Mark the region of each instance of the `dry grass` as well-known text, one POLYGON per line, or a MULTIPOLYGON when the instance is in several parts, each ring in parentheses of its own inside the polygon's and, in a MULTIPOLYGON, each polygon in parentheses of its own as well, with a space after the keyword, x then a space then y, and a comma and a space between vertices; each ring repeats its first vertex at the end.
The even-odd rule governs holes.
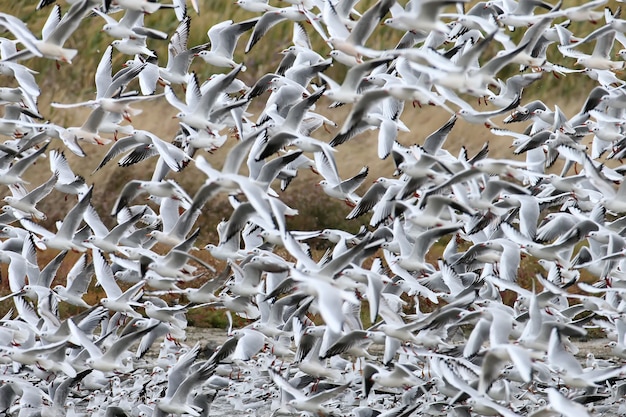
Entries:
MULTIPOLYGON (((52 61, 35 58, 23 63, 39 71, 37 78, 42 91, 39 103, 41 113, 52 122, 65 126, 80 126, 89 114, 89 109, 62 110, 49 107, 52 101, 69 102, 94 98, 93 75, 101 55, 111 39, 98 31, 104 22, 98 17, 91 17, 70 39, 67 46, 81 50, 72 65, 62 65, 58 71, 52 61), (94 50, 100 53, 89 54, 81 52, 94 50)), ((341 228, 355 232, 364 220, 347 222, 344 218, 351 208, 333 200, 313 185, 321 179, 303 171, 281 197, 302 214, 291 221, 292 227, 307 230, 327 228, 341 228)), ((114 161, 96 173, 91 173, 106 151, 105 147, 85 145, 86 159, 65 152, 76 173, 84 176, 89 184, 95 184, 93 202, 105 222, 112 224, 108 214, 121 187, 131 179, 150 179, 155 161, 149 160, 128 168, 119 168, 114 161)), ((244 55, 242 51, 248 35, 243 36, 237 49, 236 60, 243 61, 249 70, 239 77, 250 85, 263 74, 274 70, 281 57, 277 52, 291 44, 291 23, 282 23, 271 29, 250 54, 244 55)), ((526 90, 523 103, 539 97, 550 106, 557 104, 570 116, 576 113, 592 84, 583 74, 573 74, 559 80, 549 75, 526 90)), ((370 179, 393 174, 394 166, 390 159, 382 161, 376 157, 376 131, 362 135, 337 148, 337 157, 340 173, 343 177, 354 175, 365 164, 370 166, 370 179)), ((494 136, 481 125, 471 125, 460 119, 447 140, 446 148, 455 155, 464 145, 473 156, 486 142, 490 143, 490 158, 513 158, 508 139, 494 136)), ((255 16, 240 9, 229 1, 206 1, 201 1, 202 16, 192 15, 192 28, 189 45, 208 42, 206 31, 212 25, 227 18, 239 21, 255 16)), ((401 133, 398 140, 405 145, 419 144, 450 117, 449 113, 433 107, 415 108, 407 105, 401 118, 410 129, 410 133, 401 133)), ((175 135, 179 124, 171 117, 177 112, 161 97, 144 106, 144 113, 134 118, 133 126, 153 132, 167 141, 175 135)), ((208 205, 198 223, 203 228, 199 244, 216 243, 215 224, 230 214, 229 204, 222 199, 208 205)), ((1 0, 0 10, 20 17, 26 21, 33 32, 38 34, 47 16, 47 12, 35 12, 35 1, 23 2, 1 0)), ((46 227, 61 219, 75 203, 74 198, 66 199, 56 191, 39 205, 48 215, 46 227)), ((169 175, 192 195, 205 179, 191 166, 179 173, 169 175)), ((394 45, 401 34, 386 28, 380 28, 368 44, 371 48, 387 48, 394 45)), ((166 11, 146 18, 146 25, 172 33, 177 25, 172 13, 166 11)), ((351 106, 328 110, 329 101, 322 99, 315 110, 342 125, 351 106)), ((33 184, 40 184, 51 175, 46 162, 40 162, 28 171, 26 178, 33 184)), ((226 145, 206 159, 218 169, 235 139, 229 139, 226 145)), ((196 59, 191 67, 203 80, 217 70, 196 59)), ((151 41, 149 47, 158 51, 160 65, 165 65, 167 42, 151 41)), ((58 275, 62 281, 77 255, 69 254, 58 275)), ((329 75, 341 80, 346 69, 338 64, 329 70, 329 75)), ((267 94, 256 99, 250 109, 257 114, 264 106, 267 94)), ((520 271, 524 277, 533 277, 537 267, 527 263, 520 271)), ((328 133, 321 130, 315 134, 316 138, 328 141, 336 133, 336 129, 328 133)), ((313 34, 314 47, 323 54, 330 50, 313 34)), ((574 33, 587 33, 594 29, 587 24, 575 24, 574 33)), ((94 304, 102 294, 94 287, 86 300, 94 304)), ((126 57, 114 51, 114 68, 118 69, 126 57)), ((39 257, 42 266, 56 254, 47 251, 39 257)), ((15 85, 13 81, 0 76, 0 86, 15 85)), ((221 267, 204 253, 200 257, 221 267)), ((428 256, 439 257, 440 248, 435 250, 428 256)), ((512 74, 516 69, 511 66, 503 76, 512 74)), ((61 148, 61 143, 53 143, 52 147, 61 148)), ((64 12, 68 6, 61 1, 64 12)), ((1 273, 6 277, 6 265, 1 273)), ((69 306, 67 313, 75 313, 69 306)), ((198 321, 211 320, 197 317, 198 321)), ((0 286, 6 287, 5 279, 0 286)))

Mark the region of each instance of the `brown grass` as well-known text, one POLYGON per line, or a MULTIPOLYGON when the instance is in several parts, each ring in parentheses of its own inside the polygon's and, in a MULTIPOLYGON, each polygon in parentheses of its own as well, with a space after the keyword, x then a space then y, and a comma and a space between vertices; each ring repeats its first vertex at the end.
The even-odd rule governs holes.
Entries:
MULTIPOLYGON (((93 50, 103 52, 111 39, 98 31, 104 21, 94 16, 72 36, 66 46, 81 50, 72 65, 62 65, 58 71, 52 61, 39 59, 23 62, 40 72, 37 78, 43 92, 39 100, 40 112, 48 119, 62 126, 80 126, 89 114, 89 109, 62 110, 49 107, 52 101, 69 102, 94 98, 93 76, 101 53, 87 54, 82 51, 93 50)), ((333 200, 313 185, 320 179, 307 172, 300 172, 286 193, 281 194, 285 202, 300 211, 300 216, 290 221, 292 227, 307 230, 327 228, 342 228, 355 232, 364 221, 345 222, 344 218, 351 208, 333 200)), ((91 173, 106 151, 106 147, 84 145, 87 158, 79 158, 67 151, 65 153, 76 173, 84 176, 89 184, 95 184, 93 202, 105 222, 112 225, 108 214, 121 187, 131 179, 150 180, 155 160, 149 160, 128 168, 119 168, 114 160, 96 174, 91 173)), ((558 104, 569 117, 577 112, 586 93, 593 84, 580 74, 574 74, 558 80, 550 75, 526 89, 523 103, 539 97, 550 106, 558 104)), ((247 34, 240 41, 235 58, 246 63, 248 71, 239 77, 250 85, 263 74, 273 71, 280 59, 277 52, 291 44, 291 24, 285 23, 273 28, 247 56, 242 53, 247 34)), ((352 176, 365 164, 370 167, 369 179, 391 175, 395 167, 390 159, 382 161, 376 157, 376 131, 364 134, 337 148, 337 160, 342 177, 352 176)), ((494 136, 481 125, 471 125, 460 119, 447 140, 446 148, 455 155, 464 145, 473 156, 486 142, 490 143, 490 158, 513 158, 508 139, 494 136)), ((451 116, 435 107, 414 108, 407 104, 401 118, 410 129, 410 133, 400 133, 398 140, 404 145, 419 144, 451 116)), ((202 15, 192 17, 191 45, 207 42, 206 30, 213 24, 228 18, 238 21, 254 17, 228 1, 205 1, 201 3, 202 15)), ((165 140, 171 139, 179 128, 172 116, 177 112, 161 97, 144 106, 144 112, 133 120, 133 126, 153 132, 165 140)), ((208 205, 198 223, 203 228, 199 244, 216 243, 215 224, 231 214, 228 204, 222 199, 208 205)), ((47 16, 46 11, 34 12, 35 2, 20 2, 1 0, 0 9, 24 19, 34 33, 38 34, 47 16)), ((45 225, 49 227, 62 218, 75 203, 73 198, 66 199, 55 191, 39 205, 49 215, 45 225)), ((181 172, 169 175, 192 195, 205 179, 191 166, 181 172)), ((146 17, 146 24, 172 33, 177 25, 172 13, 166 12, 146 17)), ((322 99, 315 110, 341 125, 350 111, 350 105, 328 110, 329 101, 322 99)), ((367 45, 374 48, 391 47, 400 36, 394 31, 382 27, 367 45)), ((41 183, 51 175, 46 162, 42 161, 30 169, 25 177, 33 185, 41 183)), ((208 161, 218 169, 235 139, 229 139, 226 146, 211 155, 206 155, 208 161)), ((201 80, 222 69, 212 68, 197 60, 192 67, 201 80)), ((150 41, 149 47, 157 50, 160 64, 165 65, 167 42, 150 41)), ((59 279, 63 280, 77 256, 71 253, 60 270, 59 279)), ((337 64, 327 72, 341 81, 345 68, 337 64)), ((258 114, 268 94, 256 99, 250 109, 258 114)), ((317 50, 325 54, 328 49, 314 33, 312 39, 317 50)), ((534 276, 536 268, 526 263, 520 272, 524 277, 534 276)), ((88 303, 95 303, 102 294, 94 287, 87 297, 88 303)), ((39 262, 44 265, 56 254, 48 251, 39 254, 39 262)), ((329 133, 320 130, 314 137, 327 141, 336 133, 335 129, 329 133)), ((114 68, 118 69, 122 62, 128 58, 114 51, 114 68)), ((576 34, 593 30, 585 23, 572 27, 576 34)), ((0 86, 15 85, 14 81, 0 76, 0 86)), ((221 266, 203 253, 201 258, 221 266)), ((54 142, 50 148, 62 148, 62 144, 54 142)), ((6 291, 6 280, 2 280, 2 294, 6 291)), ((362 193, 372 182, 366 181, 362 193)), ((76 312, 70 307, 65 307, 68 313, 76 312)), ((0 272, 6 277, 6 265, 0 272)), ((515 69, 510 67, 507 74, 512 74, 515 69)), ((437 256, 438 248, 429 256, 437 256)), ((61 1, 64 12, 68 6, 61 1)))

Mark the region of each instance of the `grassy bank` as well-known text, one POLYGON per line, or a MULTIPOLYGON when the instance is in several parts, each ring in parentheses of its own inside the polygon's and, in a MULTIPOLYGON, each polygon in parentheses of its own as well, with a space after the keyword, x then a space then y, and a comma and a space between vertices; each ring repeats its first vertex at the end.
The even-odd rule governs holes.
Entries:
MULTIPOLYGON (((57 110, 49 105, 54 101, 66 103, 92 99, 95 92, 93 77, 101 55, 112 39, 99 31, 104 22, 99 16, 89 17, 66 44, 81 51, 96 50, 95 54, 79 53, 71 66, 62 64, 58 70, 54 62, 43 59, 32 59, 23 63, 39 72, 37 79, 42 91, 39 103, 41 113, 54 123, 65 126, 80 126, 88 116, 90 109, 57 110)), ((344 219, 351 208, 323 194, 322 190, 314 186, 321 178, 310 172, 300 172, 281 199, 301 213, 288 221, 291 229, 298 230, 314 230, 334 228, 355 232, 368 221, 367 217, 350 221, 344 219)), ((114 161, 96 173, 92 173, 108 147, 85 145, 86 158, 80 158, 66 151, 70 164, 77 174, 83 175, 89 184, 95 184, 93 203, 106 223, 112 224, 108 214, 121 187, 132 179, 150 180, 155 160, 149 160, 127 168, 119 168, 114 161)), ((291 45, 292 23, 284 22, 271 29, 249 54, 243 54, 243 47, 249 35, 244 35, 240 40, 235 59, 246 64, 248 70, 239 77, 250 85, 261 76, 275 69, 282 56, 276 52, 291 45)), ((575 114, 594 83, 583 74, 572 74, 558 79, 546 73, 543 79, 526 89, 523 102, 539 98, 552 107, 557 103, 569 117, 575 114)), ((391 160, 380 161, 376 155, 376 131, 362 135, 339 147, 339 170, 343 178, 353 175, 366 163, 370 168, 370 176, 359 193, 363 193, 375 178, 381 176, 390 177, 395 169, 391 160)), ((464 145, 473 156, 486 142, 490 143, 490 158, 511 158, 510 139, 494 136, 481 125, 473 125, 459 120, 449 137, 445 147, 455 155, 464 145)), ((201 1, 201 16, 191 11, 192 22, 189 46, 207 42, 206 30, 227 17, 237 22, 256 16, 227 1, 201 1)), ((405 145, 418 144, 447 121, 450 115, 436 107, 415 108, 407 104, 401 117, 411 131, 399 134, 398 141, 405 145)), ((145 112, 133 118, 133 126, 153 132, 165 140, 171 140, 178 129, 177 121, 171 118, 177 113, 162 97, 142 106, 145 112)), ((230 206, 224 198, 210 202, 198 222, 202 231, 198 244, 217 243, 216 224, 231 214, 230 206)), ((0 1, 2 11, 21 17, 35 34, 39 34, 49 12, 34 10, 36 2, 18 2, 0 1)), ((42 224, 51 229, 55 221, 62 219, 76 201, 55 191, 39 205, 49 218, 42 224)), ((205 179, 191 166, 179 173, 170 175, 192 196, 205 179)), ((372 48, 391 48, 402 34, 381 26, 367 45, 372 48)), ((210 314, 204 310, 191 312, 188 316, 192 324, 204 326, 223 326, 225 322, 222 311, 210 314)), ((146 17, 146 24, 172 34, 178 23, 168 10, 146 17)), ((315 110, 342 125, 350 110, 350 105, 328 110, 329 100, 321 99, 315 110)), ((51 175, 46 162, 39 162, 25 176, 33 184, 40 184, 51 175)), ((541 268, 532 261, 526 260, 520 269, 520 280, 526 287, 541 268)), ((224 157, 234 142, 232 137, 223 148, 205 157, 214 167, 220 168, 224 157)), ((201 80, 223 70, 208 66, 201 61, 197 61, 191 66, 201 80)), ((157 51, 160 65, 165 65, 167 56, 167 42, 150 40, 149 47, 157 51)), ((324 55, 330 50, 307 24, 315 50, 324 55)), ((59 280, 63 281, 77 254, 68 255, 58 274, 59 280)), ((335 64, 327 73, 333 78, 342 80, 346 69, 340 64, 335 64)), ((254 101, 249 111, 256 115, 263 109, 267 93, 254 101)), ((316 240, 312 242, 316 259, 329 246, 328 242, 316 240)), ((86 298, 87 303, 95 304, 103 293, 94 286, 86 298)), ((429 261, 435 263, 442 253, 444 241, 429 252, 429 261)), ((571 29, 578 34, 588 33, 595 28, 586 23, 578 23, 571 29)), ((315 133, 316 138, 329 142, 338 129, 327 132, 321 130, 315 133)), ((225 266, 202 251, 199 256, 219 269, 225 266)), ((38 255, 40 264, 44 265, 56 254, 47 251, 38 255)), ((114 71, 128 58, 114 51, 114 71)), ((511 76, 518 69, 512 65, 503 72, 502 77, 511 76)), ((14 81, 0 76, 0 86, 15 85, 14 81)), ((73 308, 62 303, 64 314, 75 314, 73 308)), ((1 281, 4 293, 8 287, 6 279, 1 281)), ((370 2, 364 1, 359 7, 363 11, 370 2)), ((52 148, 62 148, 61 143, 53 142, 52 148)), ((565 66, 574 65, 571 61, 558 63, 565 66)), ((2 275, 6 278, 6 265, 2 265, 2 275)), ((495 50, 487 52, 485 59, 494 54, 495 50)), ((178 95, 183 96, 182 90, 177 88, 178 95)), ((61 2, 64 11, 69 7, 61 2)))

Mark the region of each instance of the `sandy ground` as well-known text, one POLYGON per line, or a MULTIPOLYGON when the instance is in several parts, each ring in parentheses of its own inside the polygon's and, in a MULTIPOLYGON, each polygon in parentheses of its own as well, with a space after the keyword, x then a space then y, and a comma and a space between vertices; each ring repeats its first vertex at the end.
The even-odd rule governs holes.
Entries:
MULTIPOLYGON (((214 349, 222 344, 228 337, 226 331, 221 329, 213 329, 194 327, 189 327, 186 329, 187 337, 185 344, 192 346, 199 342, 203 349, 203 354, 210 354, 214 349)), ((608 346, 609 340, 604 338, 584 340, 571 340, 580 350, 576 356, 583 360, 589 352, 593 353, 596 358, 609 359, 616 359, 611 353, 611 348, 608 346)), ((381 352, 376 352, 374 348, 373 353, 383 353, 381 352)), ((155 352, 153 347, 153 354, 155 352)))
MULTIPOLYGON (((205 359, 209 357, 216 348, 228 338, 226 331, 221 329, 213 329, 193 327, 186 328, 187 338, 185 344, 192 346, 199 342, 203 349, 201 352, 201 359, 205 359)), ((573 340, 574 344, 580 349, 578 354, 576 355, 584 366, 586 356, 590 351, 598 359, 612 359, 619 363, 620 359, 613 357, 608 346, 609 339, 594 339, 585 341, 581 340, 573 340)), ((226 397, 226 392, 220 392, 214 399, 209 412, 209 416, 230 416, 234 413, 242 413, 242 410, 236 411, 226 397)), ((269 402, 265 402, 264 404, 258 405, 249 413, 244 415, 264 416, 268 416, 272 415, 269 402)), ((157 356, 158 352, 154 347, 148 354, 148 358, 157 356)), ((370 353, 382 355, 382 350, 377 351, 375 346, 370 353)), ((617 414, 603 413, 604 416, 611 417, 617 414)), ((343 412, 351 411, 342 409, 343 412)))

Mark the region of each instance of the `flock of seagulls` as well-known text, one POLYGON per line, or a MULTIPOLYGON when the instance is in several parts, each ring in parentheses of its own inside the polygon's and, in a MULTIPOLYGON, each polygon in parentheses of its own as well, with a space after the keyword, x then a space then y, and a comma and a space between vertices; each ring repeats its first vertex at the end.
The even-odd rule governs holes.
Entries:
POLYGON ((49 16, 40 33, 18 17, 0 12, 1 102, 0 186, 5 195, 1 214, 0 262, 6 266, 10 291, 0 299, 11 306, 0 328, 0 414, 11 416, 208 416, 215 399, 227 412, 244 414, 389 416, 432 415, 573 416, 626 414, 626 316, 625 312, 626 184, 624 177, 626 87, 620 76, 626 54, 626 20, 600 0, 576 6, 532 0, 495 0, 470 4, 463 0, 411 0, 404 6, 392 0, 378 0, 367 7, 354 0, 288 0, 285 8, 260 0, 237 0, 236 5, 258 16, 238 23, 227 19, 208 28, 206 44, 188 45, 192 19, 183 0, 170 4, 144 0, 72 0, 61 6, 42 0, 36 8, 49 16), (23 65, 27 58, 55 60, 61 72, 78 56, 98 52, 68 48, 68 42, 82 25, 100 25, 110 41, 95 72, 95 98, 79 103, 51 103, 58 108, 90 107, 91 112, 80 126, 58 125, 37 107, 42 75, 23 65), (348 203, 347 220, 369 215, 369 224, 354 234, 344 230, 293 230, 288 220, 299 213, 283 201, 299 171, 312 169, 321 176, 319 194, 348 203), (117 161, 119 170, 153 157, 157 161, 150 179, 133 179, 121 187, 111 208, 91 204, 95 185, 75 174, 65 154, 83 157, 99 145, 107 150, 94 172, 117 161), (188 311, 219 308, 244 319, 245 327, 229 329, 227 340, 213 352, 185 344, 188 311), (281 21, 293 25, 293 39, 275 70, 247 86, 242 75, 248 69, 234 51, 250 52, 281 21), (366 133, 377 138, 377 154, 394 171, 363 188, 370 172, 367 164, 351 178, 341 178, 339 166, 350 157, 343 144, 366 133), (529 85, 558 83, 563 77, 594 80, 575 115, 524 95, 529 85), (485 126, 493 142, 511 145, 512 159, 490 158, 488 143, 474 156, 464 147, 457 156, 446 150, 446 141, 459 120, 485 126), (166 99, 180 128, 174 139, 131 125, 140 103, 166 99), (397 135, 411 130, 401 119, 420 113, 421 106, 433 106, 451 115, 445 124, 413 145, 401 145, 397 135), (233 214, 218 224, 219 244, 199 242, 199 220, 218 196, 227 196, 233 214), (607 339, 612 354, 602 359, 580 352, 576 342, 598 328, 607 339), (54 228, 41 206, 62 196, 76 202, 54 228), (175 14, 180 24, 172 34, 143 25, 146 14, 175 14), (368 39, 382 30, 398 32, 399 43, 368 47, 368 39), (173 179, 177 174, 203 177, 204 184, 192 195, 173 179), (522 257, 538 261, 529 283, 521 280, 522 257), (27 182, 26 173, 50 169, 49 178, 40 185, 27 182), (203 83, 191 68, 210 64, 217 72, 203 83), (169 42, 166 64, 149 47, 156 42, 169 42), (105 296, 92 306, 85 295, 97 285, 105 296), (351 109, 345 120, 336 120, 326 106, 351 109), (310 35, 331 48, 328 56, 312 49, 310 35), (310 248, 311 242, 327 241, 328 250, 321 256, 310 248), (63 303, 81 311, 67 318, 58 314, 63 303), (340 80, 325 74, 331 66, 346 69, 340 80), (122 69, 112 68, 116 54, 129 55, 122 69), (211 153, 225 145, 231 148, 222 162, 211 153), (320 127, 335 134, 331 141, 319 140, 320 127), (57 273, 77 253, 66 277, 57 273), (43 252, 50 261, 43 266, 37 256, 43 252))

